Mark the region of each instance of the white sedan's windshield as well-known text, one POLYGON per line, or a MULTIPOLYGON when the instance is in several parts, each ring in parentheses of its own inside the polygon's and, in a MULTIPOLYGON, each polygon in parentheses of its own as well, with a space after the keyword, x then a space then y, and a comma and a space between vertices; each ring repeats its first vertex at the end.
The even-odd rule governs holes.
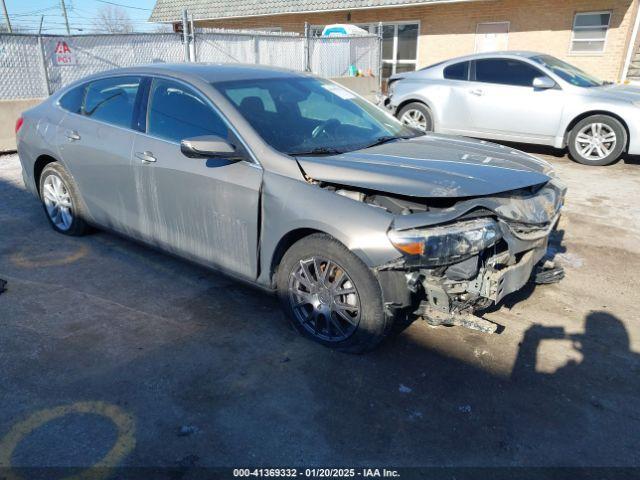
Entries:
POLYGON ((330 154, 359 149, 396 138, 405 138, 421 134, 405 126, 389 115, 336 84, 315 78, 273 78, 223 82, 213 84, 239 111, 268 144, 280 151, 289 154, 330 154))
POLYGON ((589 87, 602 86, 604 82, 572 65, 554 57, 549 55, 538 55, 530 59, 544 66, 560 77, 564 80, 573 85, 581 87, 589 87))

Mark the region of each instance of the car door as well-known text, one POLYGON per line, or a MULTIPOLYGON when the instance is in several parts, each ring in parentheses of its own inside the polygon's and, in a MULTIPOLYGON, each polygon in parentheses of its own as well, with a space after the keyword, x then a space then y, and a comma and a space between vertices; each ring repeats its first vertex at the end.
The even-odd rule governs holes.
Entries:
POLYGON ((137 76, 121 76, 96 80, 83 86, 83 99, 79 110, 67 113, 58 127, 57 137, 58 149, 62 160, 76 181, 89 213, 93 221, 103 226, 126 233, 131 233, 137 219, 136 204, 136 186, 132 177, 131 164, 131 154, 134 136, 132 128, 135 106, 138 96, 141 78, 137 76))
POLYGON ((469 90, 470 61, 465 61, 446 66, 443 70, 443 76, 445 80, 445 86, 444 90, 434 90, 434 94, 441 98, 437 101, 442 103, 442 108, 439 108, 439 117, 436 123, 436 128, 438 132, 447 133, 454 133, 471 129, 469 104, 465 101, 469 90))
POLYGON ((527 62, 518 59, 504 58, 488 58, 473 61, 471 77, 474 81, 469 82, 465 98, 469 113, 470 131, 482 133, 490 138, 494 138, 539 143, 549 143, 557 135, 564 105, 564 97, 561 88, 535 89, 532 81, 537 77, 546 76, 543 72, 527 62))
POLYGON ((133 148, 133 178, 137 188, 138 230, 144 239, 162 248, 204 264, 222 267, 237 274, 251 278, 257 277, 257 260, 260 186, 262 179, 262 169, 252 158, 227 122, 207 98, 190 86, 178 81, 154 77, 149 88, 144 133, 140 132, 135 136, 133 148), (181 153, 180 140, 203 135, 216 135, 233 143, 246 156, 246 161, 234 161, 222 159, 190 158, 181 153))

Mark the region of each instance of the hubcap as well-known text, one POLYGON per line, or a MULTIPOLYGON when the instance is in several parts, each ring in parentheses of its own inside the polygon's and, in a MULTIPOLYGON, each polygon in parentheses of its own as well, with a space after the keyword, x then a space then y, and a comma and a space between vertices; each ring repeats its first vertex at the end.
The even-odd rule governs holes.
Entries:
POLYGON ((575 140, 575 147, 582 157, 589 160, 600 160, 609 156, 614 149, 617 143, 617 136, 611 127, 603 123, 593 123, 582 128, 578 133, 575 140))
POLYGON ((45 180, 43 186, 43 199, 47 213, 53 224, 58 228, 65 231, 69 229, 73 221, 72 204, 70 195, 63 181, 56 174, 49 174, 45 180))
POLYGON ((344 340, 354 333, 359 323, 361 309, 359 295, 350 277, 343 268, 333 261, 317 256, 301 260, 291 273, 289 280, 289 298, 296 320, 308 331, 315 336, 326 341, 336 342, 344 340))
POLYGON ((427 131, 427 119, 424 113, 419 110, 415 109, 410 109, 405 112, 401 117, 401 122, 406 125, 423 131, 427 131))

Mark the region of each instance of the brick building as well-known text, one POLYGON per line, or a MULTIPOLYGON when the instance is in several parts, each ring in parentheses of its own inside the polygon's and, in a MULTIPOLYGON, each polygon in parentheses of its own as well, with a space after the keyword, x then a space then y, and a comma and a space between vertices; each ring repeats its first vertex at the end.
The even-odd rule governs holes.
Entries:
POLYGON ((640 74, 640 64, 635 64, 637 50, 638 12, 639 0, 158 0, 151 16, 152 21, 174 23, 179 21, 185 7, 194 15, 196 26, 251 29, 261 29, 303 32, 305 23, 309 24, 311 34, 318 34, 324 25, 335 23, 352 23, 377 34, 382 22, 383 50, 383 73, 385 77, 393 73, 412 70, 446 59, 475 52, 498 50, 532 50, 551 54, 569 62, 603 79, 617 81, 640 74))

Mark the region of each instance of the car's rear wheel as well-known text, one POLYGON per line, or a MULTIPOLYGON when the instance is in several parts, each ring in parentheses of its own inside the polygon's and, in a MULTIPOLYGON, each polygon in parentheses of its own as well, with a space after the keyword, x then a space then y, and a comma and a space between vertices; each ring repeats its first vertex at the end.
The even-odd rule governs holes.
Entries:
POLYGON ((88 227, 85 221, 81 200, 75 183, 61 164, 53 162, 45 166, 40 177, 40 195, 47 218, 53 229, 60 233, 73 236, 79 236, 87 233, 88 227))
POLYGON ((397 114, 397 118, 405 125, 427 132, 433 131, 434 126, 433 119, 430 109, 425 104, 418 102, 413 102, 401 108, 397 114))
POLYGON ((571 157, 576 161, 583 164, 597 166, 608 165, 619 159, 626 146, 626 131, 621 123, 615 118, 605 115, 593 115, 582 120, 575 125, 568 138, 568 147, 571 157))
POLYGON ((380 286, 370 269, 356 256, 337 240, 326 234, 313 234, 298 241, 286 252, 279 266, 276 277, 279 296, 283 307, 296 329, 305 336, 328 347, 351 353, 359 353, 373 349, 381 342, 388 330, 390 319, 384 314, 380 286))

